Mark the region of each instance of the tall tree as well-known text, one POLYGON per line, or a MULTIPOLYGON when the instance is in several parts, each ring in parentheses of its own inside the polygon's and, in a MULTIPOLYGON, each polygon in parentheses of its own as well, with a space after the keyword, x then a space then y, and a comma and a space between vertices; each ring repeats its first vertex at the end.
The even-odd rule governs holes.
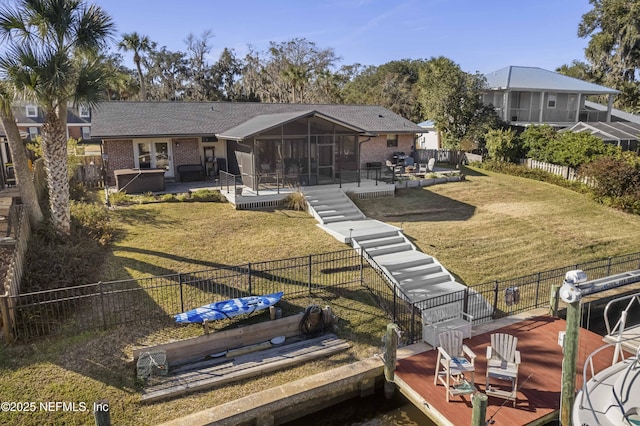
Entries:
POLYGON ((447 146, 457 148, 462 140, 469 137, 476 139, 482 134, 499 123, 491 109, 483 105, 480 96, 485 83, 484 77, 479 74, 470 74, 462 71, 458 65, 446 57, 430 58, 421 69, 419 84, 421 91, 419 98, 425 118, 434 120, 438 129, 442 132, 444 141, 447 146))
POLYGON ((45 117, 42 128, 42 144, 49 196, 49 207, 53 224, 59 233, 70 235, 70 215, 66 128, 67 102, 92 104, 106 91, 105 69, 94 53, 105 46, 113 34, 113 21, 101 8, 94 5, 88 6, 81 0, 17 0, 15 9, 7 6, 0 9, 0 39, 7 42, 5 51, 0 57, 0 67, 8 82, 43 109, 45 117))
POLYGON ((213 35, 211 30, 206 30, 198 37, 190 33, 187 37, 185 41, 187 45, 187 52, 186 59, 188 64, 187 73, 188 79, 186 85, 185 99, 198 101, 211 100, 218 98, 218 88, 216 87, 212 73, 212 69, 207 60, 207 56, 210 52, 212 48, 210 44, 213 35))
POLYGON ((333 49, 329 48, 322 49, 317 47, 315 43, 303 38, 296 38, 280 43, 270 42, 270 46, 267 52, 259 52, 252 48, 246 56, 242 82, 245 93, 250 97, 255 95, 264 102, 306 102, 314 96, 308 91, 313 89, 312 83, 318 75, 332 68, 338 59, 333 49))
POLYGON ((123 34, 122 39, 118 45, 120 49, 133 52, 133 60, 137 70, 140 87, 140 92, 139 96, 141 101, 147 100, 147 92, 145 79, 141 68, 142 58, 141 53, 151 53, 155 48, 155 43, 150 40, 148 36, 142 36, 136 32, 123 34))
POLYGON ((420 70, 424 65, 423 60, 405 60, 392 61, 376 67, 374 66, 365 67, 346 84, 343 91, 344 101, 348 103, 367 104, 374 104, 383 106, 408 119, 417 122, 422 121, 421 104, 417 101, 420 90, 418 85, 420 70))
POLYGON ((142 58, 148 71, 149 81, 151 83, 149 97, 154 100, 166 100, 171 101, 184 100, 187 89, 187 83, 189 80, 188 63, 185 52, 176 52, 170 51, 164 46, 159 50, 151 52, 147 58, 142 58))
POLYGON ((601 84, 621 90, 622 95, 617 98, 615 105, 620 108, 631 109, 637 109, 640 105, 640 89, 637 78, 640 67, 640 0, 589 0, 593 9, 582 16, 578 29, 578 37, 590 39, 584 54, 590 63, 595 76, 600 76, 601 84))
POLYGON ((33 178, 33 174, 30 170, 25 148, 11 107, 13 96, 9 87, 5 82, 0 81, 0 119, 6 135, 16 175, 16 179, 22 201, 28 208, 31 221, 34 224, 42 221, 43 217, 42 211, 39 202, 33 178))
POLYGON ((238 59, 232 49, 224 48, 217 62, 212 67, 212 74, 217 90, 217 94, 218 98, 213 100, 221 100, 234 101, 248 99, 243 96, 241 88, 239 86, 238 81, 242 73, 243 66, 242 61, 238 59))

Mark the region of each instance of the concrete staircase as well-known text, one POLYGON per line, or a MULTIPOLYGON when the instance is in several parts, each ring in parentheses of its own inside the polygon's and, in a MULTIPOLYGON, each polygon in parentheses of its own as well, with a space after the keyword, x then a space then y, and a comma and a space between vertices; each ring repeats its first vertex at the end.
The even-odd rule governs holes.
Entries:
POLYGON ((326 224, 336 222, 352 220, 362 220, 367 218, 364 215, 342 190, 338 189, 328 190, 304 190, 311 213, 321 224, 326 224))
POLYGON ((453 276, 433 257, 418 250, 398 228, 379 222, 368 219, 342 190, 334 188, 330 190, 317 189, 305 190, 310 212, 320 223, 323 228, 342 241, 349 243, 357 250, 362 250, 372 265, 384 271, 391 285, 396 285, 412 302, 463 290, 467 287, 457 282, 453 276), (343 238, 337 237, 348 231, 349 235, 343 238))

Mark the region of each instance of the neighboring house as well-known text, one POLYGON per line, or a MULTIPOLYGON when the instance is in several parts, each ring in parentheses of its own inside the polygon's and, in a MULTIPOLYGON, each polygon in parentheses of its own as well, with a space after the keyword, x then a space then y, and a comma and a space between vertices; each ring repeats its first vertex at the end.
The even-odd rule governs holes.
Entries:
MULTIPOLYGON (((41 129, 45 119, 43 110, 35 104, 27 103, 12 106, 13 111, 19 130, 27 133, 27 140, 32 140, 37 136, 41 134, 41 129)), ((67 137, 87 141, 91 138, 91 110, 87 107, 82 107, 76 108, 69 106, 67 112, 67 137)))
POLYGON ((527 126, 533 124, 547 124, 557 127, 567 127, 579 122, 607 122, 611 121, 613 98, 619 91, 536 67, 509 66, 485 75, 489 87, 484 91, 482 99, 485 105, 493 105, 501 119, 514 126, 527 126), (608 105, 603 109, 597 109, 590 107, 586 100, 586 96, 608 96, 608 105))
POLYGON ((111 185, 114 181, 114 169, 165 169, 165 179, 179 179, 178 169, 182 165, 200 164, 210 176, 222 170, 235 174, 254 174, 278 172, 284 175, 295 174, 302 185, 312 185, 332 182, 343 171, 367 167, 367 163, 384 163, 396 151, 410 152, 415 143, 415 135, 424 131, 421 127, 380 106, 207 102, 120 102, 101 102, 92 112, 92 137, 101 140, 107 164, 107 176, 111 185))
POLYGON ((417 124, 424 129, 424 133, 418 134, 416 144, 416 149, 440 149, 440 135, 433 121, 430 120, 417 124))

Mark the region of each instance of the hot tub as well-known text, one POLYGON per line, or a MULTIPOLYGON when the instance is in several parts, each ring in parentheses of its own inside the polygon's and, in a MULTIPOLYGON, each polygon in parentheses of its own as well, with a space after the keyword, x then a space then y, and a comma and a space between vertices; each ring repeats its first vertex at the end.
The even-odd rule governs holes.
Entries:
POLYGON ((124 191, 129 194, 164 191, 165 187, 164 177, 165 171, 164 169, 120 169, 114 171, 114 174, 116 182, 116 189, 119 191, 124 191))

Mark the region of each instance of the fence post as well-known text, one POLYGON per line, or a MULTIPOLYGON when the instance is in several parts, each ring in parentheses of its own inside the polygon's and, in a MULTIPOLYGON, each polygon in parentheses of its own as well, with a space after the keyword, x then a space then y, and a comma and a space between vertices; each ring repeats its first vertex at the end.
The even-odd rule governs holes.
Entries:
POLYGON ((252 285, 251 266, 251 262, 249 262, 248 265, 248 291, 249 295, 252 295, 252 285))
POLYGON ((541 276, 540 272, 537 272, 537 277, 535 295, 535 306, 537 309, 538 305, 539 296, 540 280, 541 276))
POLYGON ((105 314, 104 298, 103 285, 102 281, 99 281, 98 285, 99 285, 100 296, 101 302, 101 307, 103 322, 103 330, 107 330, 106 312, 105 314))
POLYGON ((497 279, 495 282, 494 293, 494 297, 493 310, 492 319, 494 319, 496 318, 496 314, 498 299, 499 286, 499 282, 497 279))
POLYGON ((308 260, 308 291, 310 295, 312 292, 311 287, 312 289, 312 255, 309 255, 308 260))
POLYGON ((4 331, 5 341, 8 343, 12 343, 15 339, 14 325, 11 320, 11 316, 9 313, 9 304, 7 298, 9 297, 5 294, 6 295, 0 296, 0 308, 2 315, 2 319, 4 327, 4 331))
POLYGON ((185 312, 184 308, 183 291, 183 285, 182 274, 180 273, 178 273, 179 286, 180 294, 180 304, 181 308, 180 312, 185 312))
POLYGON ((611 275, 611 269, 612 257, 609 257, 608 259, 607 272, 607 276, 611 275))

